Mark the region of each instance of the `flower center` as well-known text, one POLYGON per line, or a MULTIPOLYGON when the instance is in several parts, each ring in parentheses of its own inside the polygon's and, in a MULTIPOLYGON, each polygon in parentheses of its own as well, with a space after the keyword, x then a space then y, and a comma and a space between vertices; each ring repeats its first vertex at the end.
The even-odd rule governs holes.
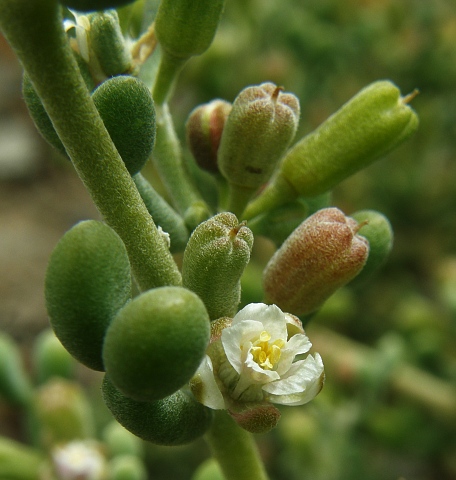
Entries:
POLYGON ((262 331, 257 341, 252 344, 251 351, 255 362, 264 369, 268 370, 272 370, 279 360, 281 355, 281 348, 285 345, 285 341, 281 339, 276 340, 270 344, 271 335, 266 331, 262 331))

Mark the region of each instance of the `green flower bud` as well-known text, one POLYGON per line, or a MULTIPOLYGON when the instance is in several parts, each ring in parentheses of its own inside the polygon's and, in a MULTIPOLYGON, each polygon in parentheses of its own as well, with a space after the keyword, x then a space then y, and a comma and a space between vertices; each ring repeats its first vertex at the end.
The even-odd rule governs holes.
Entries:
POLYGON ((236 216, 228 212, 216 215, 198 226, 191 236, 184 254, 182 272, 183 285, 198 294, 205 304, 211 320, 226 316, 233 316, 236 312, 240 299, 240 278, 249 261, 253 243, 253 234, 243 223, 239 224, 236 216))
POLYGON ((139 401, 153 401, 161 399, 175 392, 189 381, 202 361, 209 341, 210 331, 209 317, 202 301, 192 292, 181 287, 163 287, 147 291, 137 297, 120 311, 111 324, 106 334, 103 351, 103 357, 106 370, 115 386, 127 396, 139 401))
POLYGON ((264 270, 263 283, 267 303, 273 303, 283 310, 298 315, 306 315, 315 311, 339 288, 348 283, 361 271, 368 257, 369 247, 367 240, 357 234, 359 224, 336 208, 327 208, 319 211, 304 221, 290 236, 273 256, 264 270))
POLYGON ((217 461, 213 458, 209 458, 203 462, 197 469, 191 479, 192 480, 226 480, 217 461))
POLYGON ((300 196, 314 196, 326 192, 343 180, 389 152, 410 136, 418 128, 418 116, 407 104, 417 93, 401 98, 399 89, 389 81, 378 81, 366 87, 314 131, 295 144, 285 156, 276 175, 260 197, 252 203, 246 211, 246 217, 250 218, 261 212, 300 196))
POLYGON ((24 364, 18 347, 12 338, 5 333, 0 332, 0 397, 16 405, 24 406, 29 403, 32 392, 32 388, 30 380, 26 372, 24 364))
POLYGON ((90 24, 89 37, 89 47, 96 57, 99 66, 104 74, 108 77, 129 73, 131 73, 133 69, 131 53, 127 46, 120 27, 118 14, 114 9, 108 11, 95 13, 88 16, 90 24))
POLYGON ((44 453, 37 449, 25 445, 12 439, 2 435, 0 438, 0 478, 14 480, 36 480, 38 471, 42 471, 46 458, 44 453))
POLYGON ((153 402, 139 402, 123 395, 113 384, 106 374, 102 386, 103 399, 116 420, 125 428, 142 439, 156 444, 172 446, 188 443, 203 435, 210 425, 212 418, 212 410, 204 406, 182 391, 178 391, 169 397, 153 402))
POLYGON ((189 233, 183 219, 155 190, 149 182, 139 173, 132 177, 144 202, 156 225, 162 228, 163 231, 170 235, 170 251, 173 253, 182 252, 186 245, 189 237, 189 233))
POLYGON ((182 59, 186 59, 192 56, 202 54, 211 44, 221 17, 225 2, 224 0, 200 0, 196 2, 193 0, 161 0, 155 20, 155 33, 163 49, 168 55, 182 59))
POLYGON ((230 185, 231 191, 231 202, 237 207, 227 209, 241 212, 246 203, 259 187, 269 180, 278 162, 290 144, 295 134, 298 125, 300 112, 299 101, 294 95, 282 92, 282 88, 270 83, 265 83, 258 86, 248 87, 241 92, 235 100, 231 111, 225 123, 218 153, 218 161, 219 169, 230 185))
POLYGON ((231 104, 223 100, 216 99, 209 103, 196 107, 190 114, 186 124, 186 128, 187 144, 197 163, 201 168, 212 173, 218 173, 217 154, 219 148, 221 137, 225 122, 231 110, 231 104))
POLYGON ((142 81, 134 77, 128 76, 117 76, 109 79, 102 83, 93 93, 92 98, 111 138, 131 175, 135 174, 140 171, 150 156, 154 146, 156 129, 155 122, 155 109, 150 91, 142 81))
POLYGON ((359 223, 361 227, 357 233, 367 239, 369 243, 369 255, 366 263, 359 275, 357 275, 351 284, 354 285, 359 285, 363 283, 376 273, 386 260, 390 253, 393 245, 393 231, 389 220, 381 213, 371 210, 361 210, 350 216, 359 223))
POLYGON ((38 337, 35 342, 33 352, 34 365, 37 375, 37 379, 40 384, 44 383, 53 377, 57 377, 69 379, 73 378, 76 364, 75 360, 63 346, 55 335, 51 329, 45 329, 38 337))
POLYGON ((41 386, 37 391, 33 409, 34 419, 39 427, 38 436, 38 442, 46 449, 58 443, 68 442, 77 439, 89 438, 93 435, 94 431, 92 412, 90 404, 79 384, 78 383, 56 378, 41 386))
POLYGON ((148 476, 146 468, 144 464, 140 459, 133 455, 122 455, 112 459, 108 465, 108 480, 147 480, 148 476))
POLYGON ((60 3, 67 7, 78 11, 82 11, 86 12, 91 11, 96 11, 108 9, 113 8, 117 8, 122 6, 133 2, 135 0, 60 0, 60 3))
POLYGON ((130 265, 125 247, 120 238, 110 227, 98 221, 88 220, 77 224, 63 236, 52 253, 46 273, 45 288, 46 304, 52 328, 64 347, 79 361, 90 368, 103 371, 102 347, 106 329, 116 314, 131 297, 131 278, 130 265))

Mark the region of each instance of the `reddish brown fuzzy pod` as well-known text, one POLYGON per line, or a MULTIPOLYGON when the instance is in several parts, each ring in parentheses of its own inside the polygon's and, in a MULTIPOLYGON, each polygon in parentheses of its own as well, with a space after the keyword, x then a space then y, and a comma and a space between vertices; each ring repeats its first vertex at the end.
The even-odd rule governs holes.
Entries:
POLYGON ((267 303, 273 303, 283 310, 298 315, 305 315, 315 311, 339 288, 348 283, 361 271, 367 260, 369 252, 368 240, 356 233, 360 228, 357 222, 336 208, 327 208, 318 211, 303 222, 288 238, 270 260, 264 271, 263 284, 267 303))

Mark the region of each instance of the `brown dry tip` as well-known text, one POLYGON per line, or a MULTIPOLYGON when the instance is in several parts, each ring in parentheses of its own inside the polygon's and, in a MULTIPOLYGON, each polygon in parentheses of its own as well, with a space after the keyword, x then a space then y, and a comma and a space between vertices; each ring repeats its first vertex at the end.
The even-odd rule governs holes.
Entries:
POLYGON ((277 86, 273 93, 272 92, 271 99, 275 102, 276 102, 280 93, 283 91, 284 91, 284 87, 280 86, 277 86))
POLYGON ((418 89, 414 89, 412 92, 402 98, 402 103, 407 104, 409 103, 420 93, 418 89))

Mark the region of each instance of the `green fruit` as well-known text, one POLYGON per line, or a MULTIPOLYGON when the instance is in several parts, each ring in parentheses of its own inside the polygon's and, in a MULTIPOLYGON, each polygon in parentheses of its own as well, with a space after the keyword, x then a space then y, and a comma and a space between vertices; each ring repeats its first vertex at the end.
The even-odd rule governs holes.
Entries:
POLYGON ((102 350, 103 341, 107 327, 116 314, 131 297, 131 274, 129 261, 125 247, 119 236, 108 226, 98 221, 88 220, 77 224, 64 235, 52 253, 47 270, 45 284, 45 294, 47 308, 53 330, 65 348, 80 362, 92 369, 103 371, 102 350))
POLYGON ((194 374, 203 359, 209 340, 210 333, 209 316, 203 303, 196 294, 181 287, 160 287, 143 293, 128 304, 118 313, 107 331, 103 349, 104 364, 112 382, 122 393, 133 399, 140 401, 153 401, 161 399, 175 392, 187 383, 194 374))
POLYGON ((172 446, 188 443, 203 435, 210 425, 212 418, 212 411, 195 400, 191 396, 179 391, 164 399, 153 402, 139 402, 127 397, 117 390, 105 374, 102 386, 103 400, 117 421, 125 428, 142 439, 156 444, 172 446))
POLYGON ((110 136, 131 175, 138 173, 142 168, 150 156, 154 147, 156 130, 155 121, 155 109, 150 91, 142 81, 132 76, 118 76, 109 79, 102 83, 92 94, 92 98, 110 136))
POLYGON ((131 3, 135 0, 60 0, 60 3, 69 8, 74 9, 80 11, 94 11, 103 10, 107 9, 120 7, 127 4, 131 3))

